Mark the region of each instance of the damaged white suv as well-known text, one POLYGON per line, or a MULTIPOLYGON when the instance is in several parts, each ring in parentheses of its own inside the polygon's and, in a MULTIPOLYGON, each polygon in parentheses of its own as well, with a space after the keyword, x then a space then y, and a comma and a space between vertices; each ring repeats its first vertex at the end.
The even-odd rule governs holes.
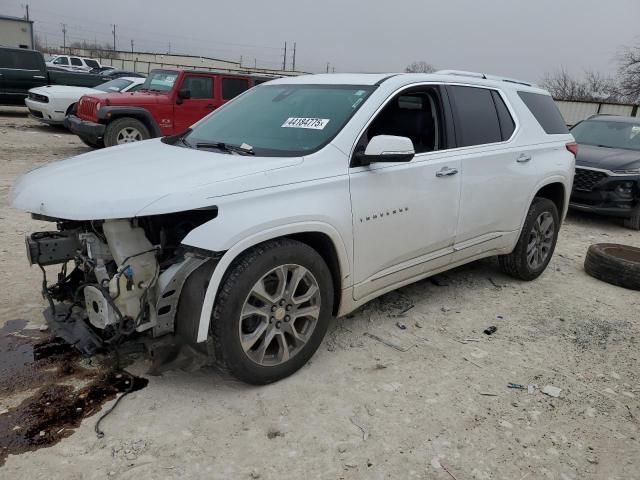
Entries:
POLYGON ((433 74, 365 75, 318 75, 274 80, 251 89, 193 126, 185 134, 105 149, 47 165, 22 176, 11 193, 13 206, 56 224, 56 230, 31 234, 26 241, 31 264, 61 266, 56 281, 42 288, 50 306, 45 314, 55 333, 88 354, 135 338, 181 340, 245 382, 261 384, 281 379, 302 367, 319 347, 331 316, 342 316, 383 293, 468 262, 496 254, 505 272, 528 281, 540 275, 550 261, 571 191, 576 146, 549 94, 523 82, 471 73, 450 71, 433 74))

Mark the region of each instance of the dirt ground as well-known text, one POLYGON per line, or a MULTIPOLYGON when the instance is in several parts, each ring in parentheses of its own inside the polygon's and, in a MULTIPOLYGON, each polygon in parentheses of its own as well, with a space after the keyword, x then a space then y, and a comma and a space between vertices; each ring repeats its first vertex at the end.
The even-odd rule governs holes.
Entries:
MULTIPOLYGON (((530 283, 516 281, 499 273, 493 261, 483 261, 459 268, 434 281, 426 280, 375 300, 350 317, 334 321, 324 342, 310 363, 293 376, 269 387, 250 387, 222 377, 208 368, 192 373, 173 371, 151 379, 147 388, 127 396, 102 425, 106 435, 98 440, 93 430, 97 415, 86 419, 74 434, 51 447, 10 457, 0 471, 0 477, 10 479, 176 478, 243 479, 481 479, 527 480, 640 479, 640 294, 597 281, 583 272, 584 255, 590 243, 617 242, 640 246, 640 233, 625 230, 617 221, 570 213, 563 227, 555 256, 542 278, 530 283), (508 388, 508 383, 561 387, 559 399, 539 392, 508 388), (498 329, 491 337, 482 332, 492 324, 498 329)), ((5 278, 0 289, 0 324, 18 318, 39 326, 44 303, 39 294, 41 272, 28 266, 24 251, 24 233, 51 227, 7 206, 7 195, 17 176, 39 165, 88 151, 76 137, 58 128, 42 126, 17 109, 0 109, 0 264, 5 278)), ((130 369, 143 376, 149 365, 142 357, 130 369)))

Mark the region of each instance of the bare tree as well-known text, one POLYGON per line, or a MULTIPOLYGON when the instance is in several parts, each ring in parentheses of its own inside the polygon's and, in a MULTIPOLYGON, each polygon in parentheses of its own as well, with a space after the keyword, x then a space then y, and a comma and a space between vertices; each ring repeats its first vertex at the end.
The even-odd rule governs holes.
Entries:
POLYGON ((640 46, 626 48, 619 58, 619 85, 621 94, 625 97, 628 102, 633 103, 640 103, 640 46))
POLYGON ((431 64, 425 61, 414 61, 405 68, 405 72, 410 73, 431 73, 436 71, 435 67, 431 64))
POLYGON ((542 82, 542 86, 551 93, 554 98, 559 100, 580 101, 615 102, 619 102, 622 100, 616 80, 610 77, 605 77, 601 73, 592 71, 586 71, 581 79, 574 77, 563 68, 552 73, 547 73, 542 82))

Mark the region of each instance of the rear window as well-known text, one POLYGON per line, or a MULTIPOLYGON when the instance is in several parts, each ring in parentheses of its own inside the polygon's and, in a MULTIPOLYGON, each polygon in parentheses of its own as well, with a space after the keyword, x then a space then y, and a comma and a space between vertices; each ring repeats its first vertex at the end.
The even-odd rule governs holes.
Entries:
POLYGON ((30 51, 26 50, 22 51, 8 50, 0 50, 0 68, 6 68, 30 70, 36 70, 40 71, 42 66, 41 62, 41 58, 38 52, 30 51))
POLYGON ((77 57, 71 57, 71 64, 74 66, 83 66, 81 59, 77 57))
POLYGON ((483 88, 459 86, 449 86, 448 90, 451 94, 453 102, 457 145, 461 147, 494 143, 502 141, 502 134, 498 117, 491 90, 483 88))
POLYGON ((527 107, 547 134, 565 134, 569 133, 566 123, 551 96, 529 92, 519 91, 518 94, 527 107))
POLYGON ((245 91, 249 88, 249 84, 247 79, 224 78, 222 81, 222 95, 224 100, 229 100, 237 96, 245 91))

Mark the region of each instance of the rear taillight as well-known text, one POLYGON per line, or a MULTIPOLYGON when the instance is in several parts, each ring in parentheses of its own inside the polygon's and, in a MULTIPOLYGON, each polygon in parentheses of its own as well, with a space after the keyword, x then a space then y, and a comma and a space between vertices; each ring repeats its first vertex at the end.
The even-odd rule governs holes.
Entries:
POLYGON ((578 150, 578 144, 574 142, 572 142, 566 144, 566 149, 573 154, 574 158, 577 156, 578 150))

